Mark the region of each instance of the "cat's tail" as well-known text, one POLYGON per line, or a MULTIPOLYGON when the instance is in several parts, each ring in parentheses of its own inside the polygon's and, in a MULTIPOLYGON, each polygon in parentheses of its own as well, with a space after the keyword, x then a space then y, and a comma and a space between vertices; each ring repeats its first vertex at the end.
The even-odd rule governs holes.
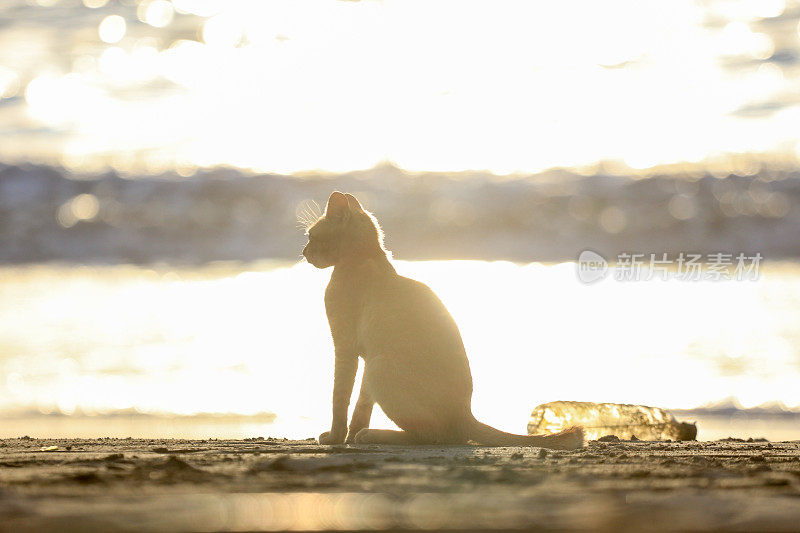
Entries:
POLYGON ((504 432, 480 422, 473 417, 469 432, 469 439, 483 445, 494 446, 532 446, 552 449, 571 450, 583 447, 585 439, 583 427, 572 427, 555 434, 545 435, 520 435, 504 432))

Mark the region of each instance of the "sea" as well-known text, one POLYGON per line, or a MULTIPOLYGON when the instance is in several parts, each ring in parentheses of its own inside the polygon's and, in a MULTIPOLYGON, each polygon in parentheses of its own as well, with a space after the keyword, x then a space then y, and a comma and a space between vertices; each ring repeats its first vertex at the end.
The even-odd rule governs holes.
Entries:
MULTIPOLYGON (((334 352, 324 311, 323 291, 331 273, 298 261, 212 262, 201 266, 80 265, 53 263, 0 267, 0 437, 37 437, 312 438, 329 427, 334 352)), ((613 264, 604 278, 586 284, 575 262, 522 264, 502 261, 396 261, 398 273, 424 281, 441 297, 460 327, 474 378, 473 410, 479 419, 506 431, 524 432, 531 409, 544 402, 563 400, 641 404, 675 409, 680 420, 698 422, 700 441, 727 437, 800 440, 800 263, 787 261, 761 264, 756 279, 688 280, 672 274, 621 280, 613 264)), ((394 427, 377 408, 372 427, 394 427)))

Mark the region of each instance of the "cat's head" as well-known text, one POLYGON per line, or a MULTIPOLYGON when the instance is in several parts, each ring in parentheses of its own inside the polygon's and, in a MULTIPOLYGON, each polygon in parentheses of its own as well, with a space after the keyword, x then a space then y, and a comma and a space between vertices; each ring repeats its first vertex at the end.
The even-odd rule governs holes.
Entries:
POLYGON ((303 255, 309 263, 318 268, 325 268, 346 262, 356 263, 377 257, 386 257, 386 252, 383 246, 383 236, 377 221, 371 213, 367 212, 353 195, 335 191, 330 196, 323 216, 310 226, 307 232, 309 240, 303 251, 303 255))

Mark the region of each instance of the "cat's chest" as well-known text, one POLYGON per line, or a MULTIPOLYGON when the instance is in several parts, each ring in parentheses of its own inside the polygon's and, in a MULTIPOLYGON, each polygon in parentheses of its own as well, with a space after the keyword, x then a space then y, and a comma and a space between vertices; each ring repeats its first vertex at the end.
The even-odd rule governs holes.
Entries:
POLYGON ((353 342, 357 342, 363 327, 364 316, 369 313, 365 308, 366 295, 364 291, 354 287, 331 284, 326 291, 325 300, 326 312, 334 338, 338 337, 353 342))
POLYGON ((340 298, 334 293, 331 297, 326 299, 326 308, 330 324, 334 337, 346 338, 354 342, 362 353, 369 346, 373 345, 376 339, 381 336, 382 326, 382 306, 371 298, 362 295, 358 298, 340 298))
POLYGON ((347 288, 343 288, 332 285, 326 290, 325 297, 325 304, 326 310, 329 320, 340 322, 351 322, 357 318, 361 305, 361 296, 358 291, 347 288))

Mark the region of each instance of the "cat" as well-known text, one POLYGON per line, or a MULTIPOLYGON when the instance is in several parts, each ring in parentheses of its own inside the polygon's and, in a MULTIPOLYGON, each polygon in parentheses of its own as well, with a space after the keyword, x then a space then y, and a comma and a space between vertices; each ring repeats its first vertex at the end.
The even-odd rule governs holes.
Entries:
POLYGON ((584 445, 584 429, 575 427, 553 435, 515 435, 498 430, 476 420, 471 411, 472 379, 468 360, 457 325, 443 304, 429 287, 420 282, 398 275, 383 244, 383 234, 377 221, 353 195, 335 191, 330 196, 324 214, 307 230, 308 242, 303 251, 304 258, 316 268, 334 267, 325 295, 325 304, 335 350, 332 428, 319 436, 319 444, 466 444, 470 442, 495 446, 534 446, 558 449, 575 449, 584 445), (376 402, 401 431, 369 429, 371 413, 376 402), (349 427, 346 418, 360 355, 365 362, 362 384, 349 427))

